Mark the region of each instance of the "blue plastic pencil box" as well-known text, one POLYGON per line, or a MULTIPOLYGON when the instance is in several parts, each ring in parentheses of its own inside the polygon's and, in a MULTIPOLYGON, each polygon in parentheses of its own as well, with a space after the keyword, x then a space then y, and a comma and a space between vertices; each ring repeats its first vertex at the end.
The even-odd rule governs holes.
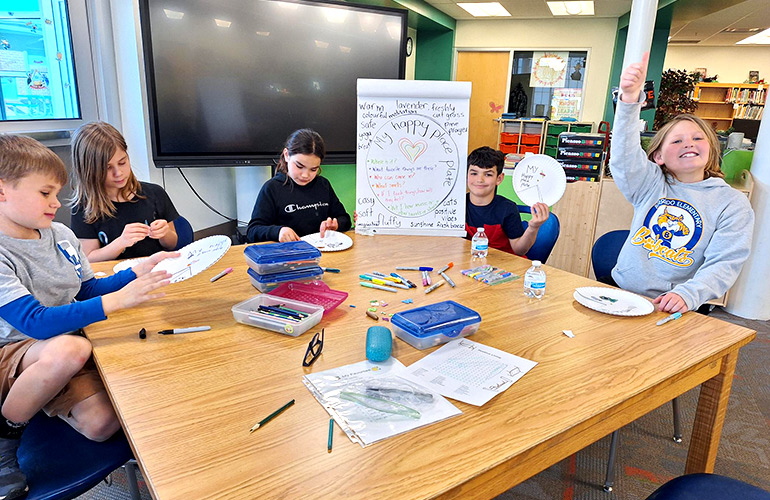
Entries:
POLYGON ((250 268, 260 275, 264 275, 316 267, 320 264, 321 252, 312 245, 304 241, 251 245, 245 248, 244 253, 245 258, 250 268))
POLYGON ((317 266, 294 270, 284 272, 261 275, 256 272, 251 268, 247 271, 252 285, 261 292, 267 292, 275 288, 284 283, 291 282, 305 282, 317 280, 321 280, 323 276, 323 270, 317 266))
POLYGON ((455 339, 469 336, 477 331, 481 321, 481 317, 477 312, 454 301, 445 301, 397 313, 390 319, 396 336, 418 349, 422 349, 448 342, 455 339))

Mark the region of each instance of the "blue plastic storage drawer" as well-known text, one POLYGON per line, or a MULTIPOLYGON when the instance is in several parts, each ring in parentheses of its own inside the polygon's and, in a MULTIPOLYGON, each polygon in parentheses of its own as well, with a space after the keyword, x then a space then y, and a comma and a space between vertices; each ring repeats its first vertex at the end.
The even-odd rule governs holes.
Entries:
POLYGON ((473 334, 478 330, 481 318, 478 313, 453 301, 445 301, 397 313, 390 319, 396 336, 418 349, 423 349, 473 334))
POLYGON ((314 267, 284 272, 263 275, 259 274, 252 269, 247 270, 252 285, 263 293, 271 290, 275 288, 279 285, 288 282, 304 282, 322 279, 323 271, 319 266, 314 267))
POLYGON ((251 245, 245 248, 244 255, 250 268, 260 275, 264 275, 319 266, 322 253, 312 245, 304 241, 291 242, 251 245))

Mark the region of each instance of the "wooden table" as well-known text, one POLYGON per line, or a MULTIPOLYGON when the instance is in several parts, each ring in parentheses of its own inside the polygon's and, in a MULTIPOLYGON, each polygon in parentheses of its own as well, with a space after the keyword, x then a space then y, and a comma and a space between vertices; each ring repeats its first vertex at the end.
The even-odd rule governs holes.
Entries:
MULTIPOLYGON (((342 274, 325 274, 325 281, 331 288, 350 292, 348 300, 298 339, 234 322, 231 306, 257 293, 247 278, 243 247, 235 247, 209 271, 166 289, 167 297, 115 315, 86 329, 99 367, 153 496, 160 499, 222 498, 279 499, 343 498, 347 499, 490 498, 519 483, 697 385, 702 385, 685 472, 712 471, 739 349, 755 337, 754 331, 693 313, 658 328, 663 312, 637 318, 605 315, 583 307, 571 298, 575 288, 596 282, 548 267, 547 295, 540 301, 523 296, 521 280, 492 287, 463 276, 458 271, 470 267, 469 242, 459 238, 387 236, 361 236, 350 233, 356 244, 348 251, 323 254, 322 266, 342 268, 342 274), (385 300, 390 313, 451 298, 481 313, 481 329, 470 339, 538 362, 537 366, 513 386, 480 408, 455 401, 462 415, 361 448, 336 429, 333 453, 327 454, 328 415, 301 382, 302 375, 364 360, 366 329, 375 322, 364 315, 371 299, 385 300), (390 272, 398 265, 440 266, 454 261, 450 274, 458 288, 444 286, 425 296, 422 287, 396 294, 359 287, 357 274, 375 270, 390 272), (308 370, 300 366, 312 332, 326 327, 324 355, 308 370), (293 398, 296 404, 256 433, 248 434, 249 427, 293 398), (212 331, 168 336, 156 335, 160 329, 211 324, 212 331), (212 284, 209 278, 230 265, 235 271, 212 284), (145 341, 137 333, 142 326, 149 332, 145 341), (562 329, 572 329, 576 338, 563 336, 562 329), (401 303, 411 297, 415 304, 401 303)), ((528 261, 493 250, 488 262, 521 275, 530 266, 528 261)), ((407 366, 428 354, 395 339, 393 355, 407 366)), ((111 270, 111 262, 93 266, 102 270, 111 270)))

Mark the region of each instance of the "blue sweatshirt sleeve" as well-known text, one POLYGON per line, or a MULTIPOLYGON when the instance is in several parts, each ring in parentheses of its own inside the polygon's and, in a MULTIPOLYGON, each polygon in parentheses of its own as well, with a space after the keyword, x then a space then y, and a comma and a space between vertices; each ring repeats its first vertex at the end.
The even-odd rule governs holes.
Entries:
POLYGON ((111 276, 99 279, 93 278, 81 283, 81 287, 76 297, 77 301, 81 301, 100 296, 122 289, 127 284, 136 279, 136 275, 131 268, 119 272, 111 276))
POLYGON ((0 307, 0 316, 18 331, 32 338, 43 340, 65 333, 77 330, 95 322, 106 319, 101 298, 97 297, 83 301, 55 307, 45 307, 31 295, 26 295, 0 307))

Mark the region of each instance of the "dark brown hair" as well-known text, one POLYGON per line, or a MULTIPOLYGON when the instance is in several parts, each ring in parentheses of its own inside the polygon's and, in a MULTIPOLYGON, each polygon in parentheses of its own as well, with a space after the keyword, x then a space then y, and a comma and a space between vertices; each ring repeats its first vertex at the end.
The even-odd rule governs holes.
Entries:
MULTIPOLYGON (((289 157, 298 154, 313 155, 318 156, 322 162, 326 153, 324 140, 318 133, 311 129, 300 129, 293 132, 288 138, 284 147, 288 151, 289 157)), ((276 171, 288 174, 288 166, 282 150, 276 167, 276 171)))

